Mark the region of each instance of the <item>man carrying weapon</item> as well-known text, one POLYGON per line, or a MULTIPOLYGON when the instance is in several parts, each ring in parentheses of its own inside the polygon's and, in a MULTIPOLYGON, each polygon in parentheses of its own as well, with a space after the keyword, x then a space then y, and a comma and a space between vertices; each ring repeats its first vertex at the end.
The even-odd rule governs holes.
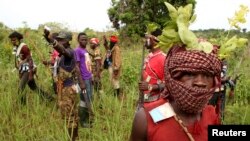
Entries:
POLYGON ((156 46, 158 41, 157 36, 161 35, 161 30, 157 28, 155 31, 151 32, 151 34, 145 36, 146 39, 145 46, 149 51, 149 55, 145 58, 144 62, 142 76, 143 74, 143 79, 139 84, 139 89, 141 93, 139 105, 143 105, 142 103, 146 104, 150 104, 150 102, 153 102, 159 99, 160 95, 160 94, 163 90, 165 86, 164 83, 164 64, 166 56, 166 54, 162 52, 160 48, 156 46))
POLYGON ((58 63, 57 76, 57 85, 58 103, 61 113, 63 121, 66 120, 68 131, 71 140, 74 141, 78 138, 78 111, 76 105, 77 101, 77 89, 76 87, 77 81, 75 80, 77 77, 80 84, 80 87, 82 91, 86 91, 85 86, 85 85, 81 79, 80 75, 80 71, 77 65, 76 66, 75 55, 74 51, 70 46, 70 42, 72 39, 72 34, 68 32, 63 31, 59 32, 59 35, 54 40, 50 35, 49 37, 50 32, 49 31, 45 29, 44 32, 44 36, 45 38, 53 47, 60 55, 60 59, 58 63))

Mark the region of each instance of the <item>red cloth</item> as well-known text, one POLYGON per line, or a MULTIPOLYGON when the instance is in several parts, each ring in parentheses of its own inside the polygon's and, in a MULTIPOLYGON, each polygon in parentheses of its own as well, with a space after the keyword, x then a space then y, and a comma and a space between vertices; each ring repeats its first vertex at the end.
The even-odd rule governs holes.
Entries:
POLYGON ((20 53, 20 59, 23 60, 30 56, 31 54, 29 49, 27 45, 24 45, 21 50, 20 53))
POLYGON ((118 37, 114 35, 112 35, 111 37, 110 35, 110 41, 112 42, 116 42, 114 43, 118 42, 118 37))
MULTIPOLYGON (((159 50, 159 51, 152 53, 150 53, 144 61, 144 67, 143 76, 143 80, 146 81, 149 76, 151 78, 148 83, 151 84, 157 84, 157 80, 163 82, 164 80, 164 65, 166 56, 163 52, 159 50)), ((159 91, 153 91, 152 94, 153 95, 159 94, 159 91)), ((149 93, 149 91, 144 91, 144 95, 145 94, 149 93)))
POLYGON ((55 50, 54 49, 51 55, 51 63, 54 64, 56 59, 59 55, 59 53, 55 50))
POLYGON ((99 39, 97 38, 91 38, 90 40, 90 44, 91 43, 98 45, 99 45, 99 39))
MULTIPOLYGON (((160 99, 160 100, 153 102, 150 103, 150 105, 144 106, 145 108, 147 120, 147 127, 148 125, 147 132, 147 140, 150 141, 189 141, 189 139, 187 135, 183 129, 179 124, 173 117, 154 123, 149 113, 149 111, 167 102, 167 100, 165 99, 160 99)), ((189 132, 191 133, 195 141, 207 141, 208 139, 208 133, 207 131, 208 125, 219 125, 218 116, 215 112, 215 108, 212 106, 208 105, 203 109, 201 119, 194 124, 187 127, 189 132)))

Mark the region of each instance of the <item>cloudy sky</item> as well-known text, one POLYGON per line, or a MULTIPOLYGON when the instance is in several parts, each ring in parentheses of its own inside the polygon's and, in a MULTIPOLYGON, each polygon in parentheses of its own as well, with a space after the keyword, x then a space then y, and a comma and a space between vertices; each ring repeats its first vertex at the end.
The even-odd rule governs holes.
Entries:
MULTIPOLYGON (((235 11, 238 11, 240 7, 241 4, 248 6, 249 10, 250 10, 250 4, 250 0, 197 0, 197 4, 196 6, 195 13, 197 14, 197 18, 195 22, 192 26, 191 24, 191 29, 207 29, 211 28, 230 29, 230 26, 228 22, 228 18, 232 18, 234 15, 235 11)), ((250 12, 249 11, 246 18, 247 22, 248 23, 242 24, 239 26, 242 28, 248 28, 248 32, 250 29, 250 12)))
MULTIPOLYGON (((107 10, 111 5, 111 0, 0 0, 0 22, 2 22, 6 25, 11 28, 17 28, 23 26, 23 20, 27 23, 29 27, 37 29, 38 25, 48 22, 57 22, 62 23, 69 26, 73 30, 77 31, 81 31, 88 27, 92 29, 100 31, 104 31, 111 26, 107 14, 107 10)), ((197 15, 196 21, 192 26, 191 24, 191 29, 197 29, 222 28, 229 29, 229 26, 227 18, 233 17, 235 11, 239 9, 239 4, 244 4, 250 8, 250 0, 197 0, 197 3, 195 11, 197 15)), ((250 11, 247 16, 247 23, 246 23, 240 27, 244 28, 250 28, 250 11)))

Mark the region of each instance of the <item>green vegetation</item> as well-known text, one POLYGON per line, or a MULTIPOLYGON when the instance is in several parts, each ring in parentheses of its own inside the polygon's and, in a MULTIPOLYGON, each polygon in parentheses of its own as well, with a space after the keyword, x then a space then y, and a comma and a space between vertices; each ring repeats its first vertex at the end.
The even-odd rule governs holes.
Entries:
MULTIPOLYGON (((55 101, 48 103, 41 100, 37 94, 26 87, 25 92, 27 93, 28 103, 25 107, 18 103, 17 87, 18 89, 18 79, 17 70, 14 70, 14 58, 12 54, 12 47, 8 39, 10 30, 4 26, 0 26, 0 73, 1 71, 0 79, 1 83, 0 88, 0 126, 0 140, 5 141, 67 141, 67 131, 55 101)), ((113 97, 113 92, 108 80, 108 72, 104 69, 102 82, 104 86, 104 93, 100 95, 95 93, 94 105, 95 119, 93 128, 89 129, 79 128, 79 140, 88 141, 123 141, 128 140, 131 129, 133 117, 135 112, 135 107, 138 96, 138 82, 140 78, 140 73, 142 42, 134 43, 121 41, 122 55, 123 62, 122 67, 122 75, 121 82, 123 97, 119 99, 113 97)), ((239 50, 229 59, 229 75, 243 74, 237 84, 234 99, 227 100, 225 120, 224 124, 250 124, 250 112, 249 108, 250 96, 250 74, 248 73, 250 70, 250 45, 246 48, 239 50)), ((31 49, 35 61, 38 67, 38 76, 37 81, 38 85, 53 95, 50 73, 49 69, 42 65, 41 61, 44 59, 49 59, 49 53, 50 49, 46 44, 42 37, 42 32, 39 30, 31 30, 28 28, 23 28, 18 30, 24 34, 25 41, 31 49)), ((219 32, 198 31, 200 35, 207 35, 207 32, 212 37, 219 32)), ((74 39, 72 43, 73 48, 77 45, 76 40, 77 33, 74 33, 74 39)), ((240 33, 249 38, 249 33, 240 33)), ((100 39, 103 33, 97 34, 100 39)))
POLYGON ((168 12, 166 7, 163 2, 168 2, 172 4, 173 6, 178 7, 183 6, 187 4, 194 4, 193 9, 195 6, 196 1, 194 0, 158 0, 154 1, 150 0, 123 0, 115 1, 117 0, 112 0, 112 4, 111 8, 108 9, 108 15, 110 20, 113 24, 113 27, 120 31, 124 37, 125 36, 132 37, 131 39, 134 41, 139 40, 141 35, 142 36, 143 36, 147 29, 146 28, 147 25, 152 22, 158 24, 162 29, 166 23, 166 21, 168 22, 170 18, 168 15, 168 12))

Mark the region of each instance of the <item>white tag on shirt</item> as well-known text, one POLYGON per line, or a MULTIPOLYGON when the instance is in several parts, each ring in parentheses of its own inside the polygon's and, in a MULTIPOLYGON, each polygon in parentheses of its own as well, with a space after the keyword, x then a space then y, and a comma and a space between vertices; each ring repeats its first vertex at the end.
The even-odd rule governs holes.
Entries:
POLYGON ((154 122, 155 123, 163 120, 174 116, 175 114, 174 110, 173 109, 169 103, 165 103, 165 104, 159 106, 150 111, 149 112, 149 113, 151 116, 154 122))
POLYGON ((149 82, 151 79, 152 78, 148 75, 146 79, 146 82, 149 82))

